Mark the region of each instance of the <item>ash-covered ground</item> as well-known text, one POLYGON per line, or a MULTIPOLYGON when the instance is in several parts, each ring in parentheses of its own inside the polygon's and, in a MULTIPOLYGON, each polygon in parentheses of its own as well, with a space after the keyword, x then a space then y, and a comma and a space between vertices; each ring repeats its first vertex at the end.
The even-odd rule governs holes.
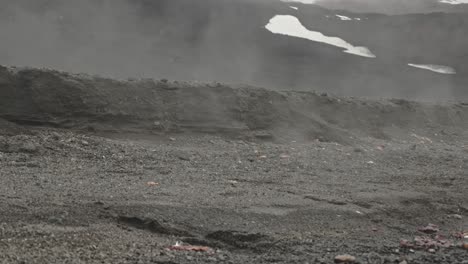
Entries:
POLYGON ((122 82, 98 77, 81 76, 47 70, 0 68, 0 263, 334 263, 339 255, 349 254, 359 263, 467 263, 466 239, 468 228, 468 105, 462 102, 434 104, 395 100, 368 100, 302 92, 279 92, 250 87, 231 87, 221 84, 193 84, 167 81, 139 80, 122 82))

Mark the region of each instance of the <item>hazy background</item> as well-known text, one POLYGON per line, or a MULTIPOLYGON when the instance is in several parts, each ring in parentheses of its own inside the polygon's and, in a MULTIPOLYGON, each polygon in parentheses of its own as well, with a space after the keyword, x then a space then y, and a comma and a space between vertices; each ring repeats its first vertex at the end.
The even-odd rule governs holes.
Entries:
POLYGON ((468 11, 467 5, 453 5, 441 3, 437 0, 301 0, 301 2, 314 2, 319 5, 329 8, 352 11, 352 12, 365 13, 371 12, 389 14, 393 15, 398 14, 424 13, 435 12, 464 12, 468 11))
MULTIPOLYGON (((372 14, 353 14, 346 11, 333 11, 316 6, 295 4, 300 7, 300 11, 294 11, 281 1, 263 0, 91 0, 70 1, 49 0, 0 0, 0 31, 2 38, 0 45, 0 64, 52 68, 66 71, 96 74, 123 79, 131 77, 167 78, 177 80, 214 81, 251 84, 274 89, 329 91, 344 95, 369 96, 387 96, 417 98, 452 98, 466 96, 468 50, 468 19, 466 14, 444 14, 391 16, 372 14), (310 41, 272 34, 263 28, 275 14, 289 14, 297 16, 305 26, 332 36, 338 36, 356 45, 366 46, 377 55, 378 59, 368 60, 344 53, 339 49, 310 41), (454 67, 459 74, 453 76, 442 75, 407 67, 406 63, 440 64, 454 67), (337 13, 364 18, 360 23, 350 23, 331 18, 337 13)), ((353 8, 364 7, 395 12, 395 1, 408 10, 415 9, 418 3, 432 3, 420 0, 409 1, 390 0, 377 2, 358 0, 342 3, 336 0, 327 0, 328 6, 353 8)))

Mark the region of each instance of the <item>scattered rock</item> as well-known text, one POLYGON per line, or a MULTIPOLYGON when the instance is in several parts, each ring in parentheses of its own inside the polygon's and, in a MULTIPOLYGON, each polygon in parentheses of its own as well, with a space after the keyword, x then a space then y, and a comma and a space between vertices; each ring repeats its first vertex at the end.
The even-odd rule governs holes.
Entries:
POLYGON ((55 132, 52 132, 50 135, 52 139, 57 141, 61 139, 59 138, 61 138, 59 133, 55 132))
POLYGON ((156 182, 150 181, 151 182, 147 182, 147 185, 152 187, 155 186, 159 186, 160 184, 156 182))
POLYGON ((446 248, 450 247, 454 244, 449 240, 441 236, 437 235, 433 238, 429 237, 415 237, 414 241, 413 242, 406 240, 401 240, 399 245, 403 248, 408 248, 411 250, 410 251, 414 249, 423 249, 427 250, 431 249, 446 248))
MULTIPOLYGON (((204 246, 200 246, 184 245, 180 242, 176 242, 176 244, 172 246, 167 247, 168 250, 175 251, 184 251, 203 252, 209 252, 211 253, 215 251, 212 248, 204 246)), ((216 259, 215 260, 216 262, 216 259)))
POLYGON ((439 232, 440 230, 438 226, 433 224, 428 224, 427 226, 418 228, 418 231, 429 234, 433 234, 439 232))
POLYGON ((378 145, 376 148, 381 151, 383 151, 385 149, 385 145, 378 145))
POLYGON ((337 263, 355 263, 356 259, 355 257, 347 254, 343 255, 339 255, 334 258, 334 262, 337 263))
POLYGON ((365 151, 361 148, 354 148, 353 152, 354 151, 356 153, 362 153, 365 151))
POLYGON ((189 153, 181 152, 177 152, 176 155, 179 160, 186 161, 190 161, 191 159, 191 155, 189 153))
POLYGON ((258 132, 253 135, 258 139, 265 140, 272 140, 274 138, 273 135, 267 132, 258 132))
POLYGON ((35 144, 31 142, 21 142, 23 143, 18 143, 8 144, 7 151, 7 152, 14 153, 21 153, 34 154, 39 152, 40 151, 40 147, 35 144))
POLYGON ((456 219, 461 220, 463 217, 461 215, 457 214, 452 214, 447 216, 452 219, 456 219))

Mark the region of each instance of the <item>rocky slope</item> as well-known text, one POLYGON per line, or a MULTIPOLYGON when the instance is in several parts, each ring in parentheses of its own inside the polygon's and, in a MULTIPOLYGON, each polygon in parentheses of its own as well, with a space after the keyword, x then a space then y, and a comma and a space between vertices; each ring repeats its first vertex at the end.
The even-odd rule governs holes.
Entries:
POLYGON ((317 138, 323 140, 344 143, 351 141, 354 135, 390 138, 398 131, 418 130, 426 134, 443 128, 466 129, 468 125, 468 106, 462 103, 430 104, 395 99, 391 100, 372 101, 353 98, 339 98, 322 94, 286 91, 280 92, 250 87, 230 87, 219 83, 207 84, 145 80, 123 81, 46 70, 9 68, 3 67, 0 71, 0 117, 19 123, 81 128, 88 126, 104 129, 140 130, 147 132, 189 131, 242 133, 263 132, 279 137, 294 135, 308 140, 317 138))

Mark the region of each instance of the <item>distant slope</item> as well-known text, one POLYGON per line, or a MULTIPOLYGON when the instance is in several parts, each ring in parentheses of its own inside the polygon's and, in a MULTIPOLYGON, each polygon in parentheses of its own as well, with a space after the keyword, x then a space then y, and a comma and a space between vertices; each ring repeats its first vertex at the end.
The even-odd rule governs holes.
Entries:
POLYGON ((468 50, 468 16, 464 14, 450 14, 442 13, 394 16, 374 14, 356 14, 344 11, 334 11, 314 5, 296 5, 298 10, 290 9, 289 4, 278 1, 218 0, 193 1, 189 0, 79 1, 40 0, 36 1, 21 0, 17 1, 6 1, 0 19, 0 33, 5 37, 0 44, 0 60, 3 64, 24 66, 49 67, 68 71, 95 73, 117 78, 138 77, 151 77, 184 80, 214 81, 249 84, 283 90, 312 90, 332 92, 341 95, 380 97, 393 97, 430 100, 466 100, 468 96, 468 50), (271 33, 264 26, 277 14, 295 16, 308 29, 341 38, 354 45, 368 47, 378 58, 370 59, 344 53, 342 49, 318 42, 271 33), (453 68, 457 74, 447 75, 407 66, 408 64, 427 65, 441 65, 453 68), (361 19, 345 21, 338 18, 336 14, 361 19))
POLYGON ((327 8, 339 10, 345 10, 358 13, 379 13, 392 15, 399 14, 413 14, 420 13, 443 12, 459 13, 464 12, 468 12, 468 4, 456 4, 465 0, 314 0, 316 1, 308 0, 287 0, 292 1, 308 3, 314 2, 319 5, 327 8))

